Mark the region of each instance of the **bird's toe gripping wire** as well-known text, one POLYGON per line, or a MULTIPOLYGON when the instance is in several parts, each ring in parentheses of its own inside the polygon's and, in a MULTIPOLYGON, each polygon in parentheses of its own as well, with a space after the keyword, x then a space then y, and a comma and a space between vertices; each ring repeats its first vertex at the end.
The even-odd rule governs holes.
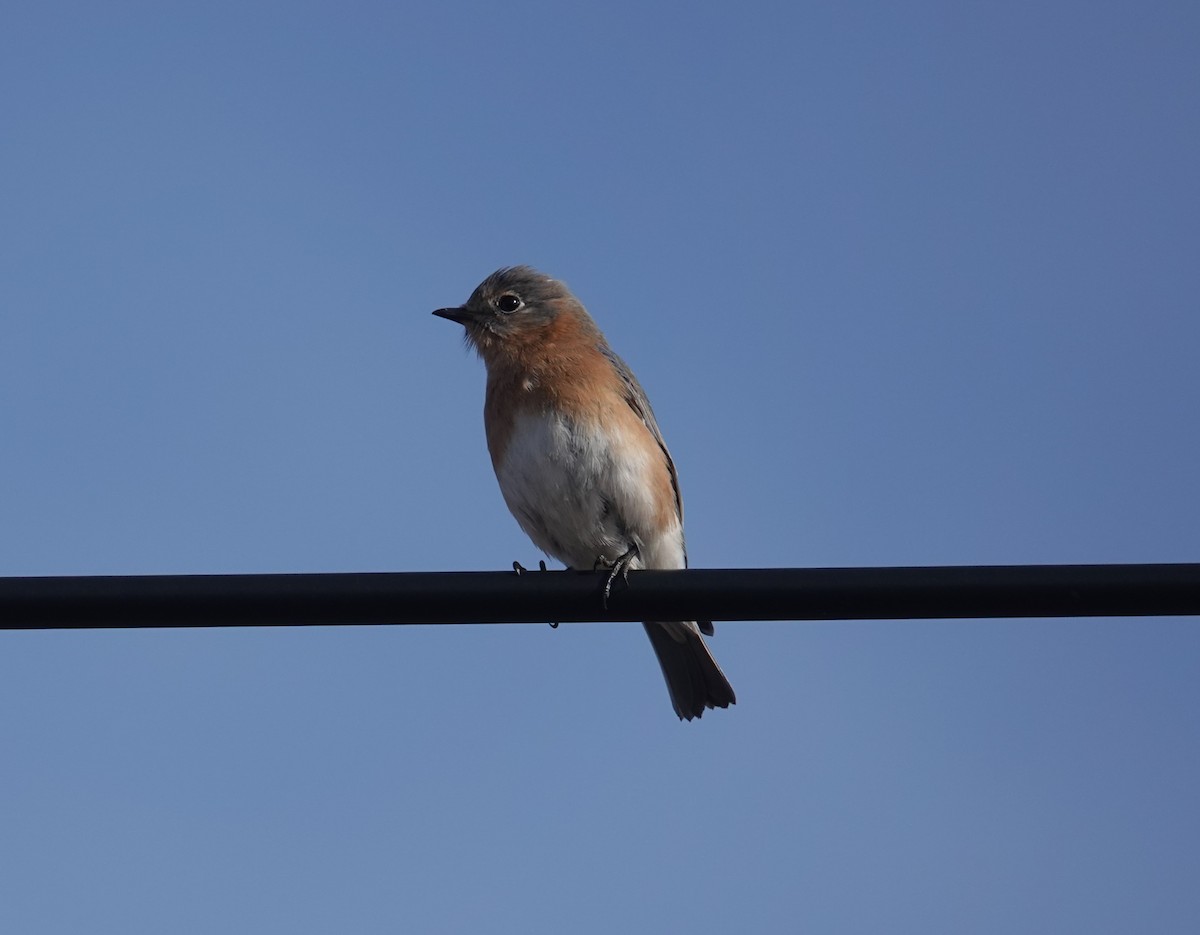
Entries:
MULTIPOLYGON (((514 572, 519 576, 523 575, 528 569, 521 565, 519 561, 514 560, 512 564, 514 572)), ((548 570, 545 560, 539 560, 539 571, 544 572, 548 570)), ((559 628, 559 622, 550 622, 549 625, 553 630, 559 628)))
MULTIPOLYGON (((628 584, 628 574, 633 561, 639 556, 638 547, 634 544, 612 564, 604 586, 602 597, 602 605, 604 609, 608 610, 608 601, 611 594, 612 585, 619 574, 626 585, 628 584)), ((603 563, 599 559, 596 567, 600 567, 603 563)))

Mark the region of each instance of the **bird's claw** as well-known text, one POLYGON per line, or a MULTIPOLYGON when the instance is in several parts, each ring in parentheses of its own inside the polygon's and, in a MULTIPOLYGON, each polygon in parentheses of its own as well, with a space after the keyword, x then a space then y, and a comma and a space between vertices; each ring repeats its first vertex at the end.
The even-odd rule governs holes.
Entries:
POLYGON ((612 566, 605 582, 602 597, 602 605, 604 609, 608 610, 608 603, 613 583, 619 574, 623 582, 628 586, 628 575, 632 562, 638 555, 638 550, 635 544, 620 557, 616 561, 612 566))
MULTIPOLYGON (((523 575, 528 569, 521 565, 519 561, 512 562, 514 572, 519 576, 523 575)), ((545 560, 539 560, 539 571, 544 572, 548 570, 545 560)), ((548 625, 553 629, 557 629, 560 623, 556 622, 552 622, 548 625)))

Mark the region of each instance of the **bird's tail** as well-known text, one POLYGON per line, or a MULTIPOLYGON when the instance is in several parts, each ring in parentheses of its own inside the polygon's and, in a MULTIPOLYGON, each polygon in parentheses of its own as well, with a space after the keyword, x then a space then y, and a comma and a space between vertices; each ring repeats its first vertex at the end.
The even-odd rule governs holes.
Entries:
MULTIPOLYGON (((692 623, 662 623, 646 622, 644 627, 657 656, 669 691, 674 709, 680 719, 700 718, 706 708, 726 707, 737 702, 734 691, 710 652, 698 628, 692 623)), ((711 633, 711 624, 704 631, 711 633)))

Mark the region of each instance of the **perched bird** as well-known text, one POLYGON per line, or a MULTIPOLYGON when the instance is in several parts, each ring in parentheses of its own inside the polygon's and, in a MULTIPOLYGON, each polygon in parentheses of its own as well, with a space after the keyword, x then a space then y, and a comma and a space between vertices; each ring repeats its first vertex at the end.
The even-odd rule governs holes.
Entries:
MULTIPOLYGON (((564 284, 526 266, 500 269, 482 282, 463 306, 437 309, 433 314, 464 325, 467 340, 487 365, 485 430, 492 463, 506 504, 523 530, 541 550, 575 569, 609 568, 614 576, 632 569, 677 569, 687 567, 681 498, 676 470, 644 391, 626 364, 615 354, 583 306, 564 284)), ((682 720, 700 717, 706 708, 726 707, 736 701, 732 687, 713 658, 701 634, 713 635, 711 622, 645 622, 644 626, 665 677, 675 712, 682 720)))

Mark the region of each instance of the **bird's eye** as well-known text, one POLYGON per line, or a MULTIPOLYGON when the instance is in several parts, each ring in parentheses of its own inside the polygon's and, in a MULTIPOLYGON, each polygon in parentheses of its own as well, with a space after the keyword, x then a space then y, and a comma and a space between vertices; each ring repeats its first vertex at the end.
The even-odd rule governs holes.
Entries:
POLYGON ((496 307, 501 311, 505 313, 511 313, 520 308, 523 303, 519 296, 511 293, 507 293, 500 296, 496 301, 496 307))

